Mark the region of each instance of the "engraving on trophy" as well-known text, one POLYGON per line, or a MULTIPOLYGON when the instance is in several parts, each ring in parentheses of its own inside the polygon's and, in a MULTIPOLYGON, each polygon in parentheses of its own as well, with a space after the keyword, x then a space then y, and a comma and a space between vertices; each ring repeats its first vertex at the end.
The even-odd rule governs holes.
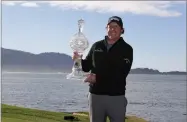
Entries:
MULTIPOLYGON (((79 53, 77 54, 82 55, 84 51, 88 48, 89 44, 87 39, 83 33, 83 29, 84 21, 85 20, 81 19, 78 22, 78 33, 77 33, 71 38, 70 42, 70 46, 73 51, 79 53)), ((73 72, 67 75, 67 79, 73 79, 80 80, 85 78, 84 76, 84 72, 82 70, 81 61, 81 57, 79 57, 79 58, 75 60, 73 66, 72 71, 73 72)))

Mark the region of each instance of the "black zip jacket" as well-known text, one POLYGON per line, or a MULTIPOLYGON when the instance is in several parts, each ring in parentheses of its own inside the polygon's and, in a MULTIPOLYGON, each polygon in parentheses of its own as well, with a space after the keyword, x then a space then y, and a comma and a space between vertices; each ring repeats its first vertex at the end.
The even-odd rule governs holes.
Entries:
POLYGON ((130 71, 132 65, 133 59, 133 48, 128 44, 124 41, 122 37, 115 43, 113 45, 108 51, 107 48, 107 43, 106 38, 108 37, 105 37, 105 39, 94 43, 85 59, 82 59, 82 68, 84 72, 88 72, 91 71, 91 73, 95 73, 96 75, 96 83, 90 85, 90 87, 89 92, 94 94, 103 95, 117 96, 118 95, 125 95, 126 85, 126 78, 128 75, 130 71))

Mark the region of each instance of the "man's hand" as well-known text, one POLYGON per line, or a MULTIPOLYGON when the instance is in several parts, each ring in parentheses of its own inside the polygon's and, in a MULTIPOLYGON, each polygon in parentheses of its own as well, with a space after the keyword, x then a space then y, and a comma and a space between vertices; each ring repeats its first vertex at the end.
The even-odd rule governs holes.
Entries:
POLYGON ((74 61, 80 58, 81 60, 82 56, 83 55, 79 55, 78 52, 74 52, 72 57, 73 61, 74 61))
POLYGON ((88 82, 88 83, 92 84, 96 82, 96 75, 92 73, 90 73, 89 75, 88 73, 86 80, 85 78, 84 82, 88 82))

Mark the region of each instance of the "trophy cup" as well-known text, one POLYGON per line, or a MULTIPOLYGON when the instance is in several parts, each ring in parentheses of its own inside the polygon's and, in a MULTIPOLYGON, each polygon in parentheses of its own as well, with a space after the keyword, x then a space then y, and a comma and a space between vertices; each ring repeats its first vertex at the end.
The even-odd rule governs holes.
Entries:
MULTIPOLYGON (((83 31, 83 28, 84 20, 80 19, 79 21, 78 19, 78 33, 75 34, 70 41, 70 46, 72 50, 77 52, 80 55, 82 55, 84 51, 88 48, 89 44, 87 39, 84 35, 82 31, 83 31)), ((72 69, 72 72, 69 74, 68 74, 66 78, 68 79, 81 80, 85 79, 85 74, 82 70, 81 59, 81 57, 77 57, 79 58, 75 59, 72 69)))

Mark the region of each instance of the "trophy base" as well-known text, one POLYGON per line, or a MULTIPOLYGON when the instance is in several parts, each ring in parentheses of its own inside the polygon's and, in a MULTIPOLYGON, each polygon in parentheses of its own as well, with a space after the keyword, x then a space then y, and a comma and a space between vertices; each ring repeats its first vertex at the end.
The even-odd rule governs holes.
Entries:
POLYGON ((83 71, 73 71, 73 72, 67 75, 66 77, 67 79, 78 80, 83 80, 87 77, 86 76, 83 71))

